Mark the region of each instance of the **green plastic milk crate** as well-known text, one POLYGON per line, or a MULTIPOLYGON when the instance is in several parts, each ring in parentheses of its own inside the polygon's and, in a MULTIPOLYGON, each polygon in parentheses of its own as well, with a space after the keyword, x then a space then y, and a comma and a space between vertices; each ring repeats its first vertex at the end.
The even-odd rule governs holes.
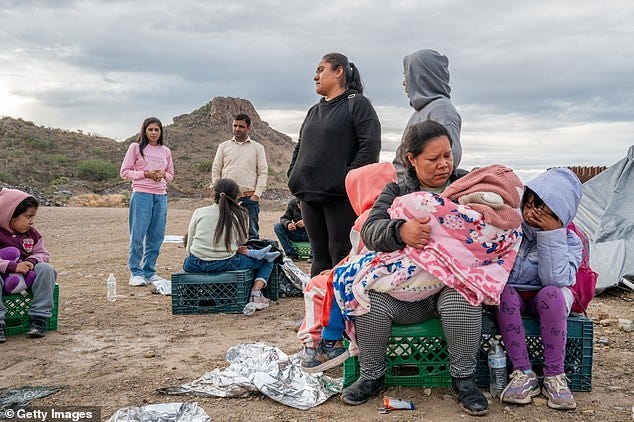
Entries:
MULTIPOLYGON (((449 372, 449 358, 440 319, 432 319, 421 323, 401 326, 393 325, 387 348, 386 357, 387 372, 385 378, 385 385, 412 387, 445 387, 450 385, 451 379, 449 372)), ((345 360, 343 369, 344 386, 348 386, 358 379, 360 372, 357 357, 352 357, 345 360)))
MULTIPOLYGON (((27 295, 23 296, 22 294, 3 295, 2 300, 6 309, 5 320, 5 334, 8 335, 26 334, 30 328, 31 318, 28 313, 33 296, 29 289, 27 295)), ((53 298, 54 306, 52 311, 52 315, 46 322, 46 331, 52 331, 57 330, 58 322, 58 313, 59 287, 56 283, 53 293, 53 298)))
MULTIPOLYGON (((254 278, 254 270, 245 270, 229 271, 218 273, 194 273, 180 272, 172 274, 172 314, 196 314, 219 313, 241 313, 248 301, 254 278)), ((263 294, 271 300, 275 301, 279 300, 279 284, 280 272, 278 265, 274 265, 273 272, 270 277, 267 287, 263 290, 263 294)))
MULTIPOLYGON (((387 371, 384 384, 411 387, 448 387, 452 381, 449 372, 449 358, 445 339, 439 319, 433 319, 421 323, 403 326, 393 325, 387 348, 386 357, 387 371)), ((591 391, 592 381, 592 354, 593 330, 592 321, 585 317, 570 316, 567 323, 568 328, 566 348, 565 369, 571 391, 591 391)), ((492 315, 485 312, 483 316, 482 335, 476 373, 476 381, 479 387, 488 389, 489 377, 487 357, 491 339, 500 336, 492 315)), ((523 317, 530 361, 539 375, 543 366, 543 346, 539 333, 539 326, 537 318, 523 317)), ((357 357, 350 357, 344 363, 344 387, 352 384, 360 375, 357 357)), ((506 368, 512 368, 509 361, 506 368)))
MULTIPOLYGON (((571 391, 592 391, 592 383, 593 339, 593 324, 591 320, 583 316, 568 316, 567 324, 566 354, 564 364, 564 371, 569 380, 568 384, 571 391)), ((487 354, 490 348, 490 342, 492 338, 500 338, 495 318, 492 314, 486 313, 483 316, 483 335, 479 352, 476 376, 476 381, 479 387, 486 388, 489 384, 489 373, 487 361, 487 354)), ((539 332, 539 322, 537 318, 523 317, 524 326, 529 357, 533 369, 542 379, 543 359, 543 344, 539 332)), ((506 361, 509 374, 512 369, 510 361, 506 361)))
POLYGON ((311 247, 309 242, 291 242, 291 243, 297 254, 299 259, 307 259, 310 257, 311 253, 311 247))

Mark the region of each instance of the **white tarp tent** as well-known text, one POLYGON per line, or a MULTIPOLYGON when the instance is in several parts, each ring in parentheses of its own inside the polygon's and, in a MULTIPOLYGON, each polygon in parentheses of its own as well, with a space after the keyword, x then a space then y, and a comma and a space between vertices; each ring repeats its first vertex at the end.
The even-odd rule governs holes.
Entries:
POLYGON ((590 262, 592 269, 598 273, 597 293, 623 282, 634 289, 634 229, 634 144, 629 149, 625 158, 616 163, 588 181, 583 186, 583 195, 575 222, 587 235, 590 242, 590 262))

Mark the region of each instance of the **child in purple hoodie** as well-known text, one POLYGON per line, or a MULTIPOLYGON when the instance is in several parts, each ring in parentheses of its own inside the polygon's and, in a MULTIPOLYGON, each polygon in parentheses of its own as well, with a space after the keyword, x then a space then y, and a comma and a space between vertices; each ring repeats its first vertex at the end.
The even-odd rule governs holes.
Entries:
MULTIPOLYGON (((10 189, 1 189, 0 194, 0 248, 14 247, 19 251, 19 259, 0 259, 0 274, 7 275, 12 273, 26 275, 31 271, 35 272, 35 278, 31 287, 33 296, 28 314, 31 318, 31 325, 27 336, 36 338, 45 336, 45 322, 51 316, 53 307, 53 292, 57 274, 52 266, 48 264, 49 254, 44 247, 42 235, 33 227, 33 221, 40 203, 33 197, 22 191, 10 189)), ((4 333, 6 309, 2 300, 2 288, 0 288, 0 343, 6 342, 6 338, 4 333)), ((0 277, 0 282, 4 288, 4 277, 0 277)))

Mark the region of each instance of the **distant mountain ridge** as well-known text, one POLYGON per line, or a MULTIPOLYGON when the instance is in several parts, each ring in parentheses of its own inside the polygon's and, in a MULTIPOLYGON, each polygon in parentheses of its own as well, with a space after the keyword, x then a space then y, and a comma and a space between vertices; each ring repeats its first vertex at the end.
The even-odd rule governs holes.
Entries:
MULTIPOLYGON (((123 142, 92 134, 38 126, 31 122, 4 116, 0 121, 0 147, 5 153, 0 162, 0 185, 15 185, 28 186, 47 195, 74 195, 84 193, 118 193, 129 191, 129 182, 118 179, 118 171, 129 143, 136 142, 136 133, 123 142), (115 166, 117 175, 100 180, 83 177, 78 168, 88 160, 97 160, 110 170, 110 176, 115 166)), ((271 128, 268 123, 262 120, 249 100, 230 97, 214 97, 210 102, 190 113, 173 117, 173 124, 164 125, 166 145, 171 149, 175 168, 175 181, 167 188, 170 195, 198 198, 210 196, 211 166, 218 144, 232 137, 231 123, 234 115, 243 112, 252 118, 250 137, 264 146, 269 167, 268 192, 263 196, 288 197, 286 174, 294 146, 290 137, 271 128)))

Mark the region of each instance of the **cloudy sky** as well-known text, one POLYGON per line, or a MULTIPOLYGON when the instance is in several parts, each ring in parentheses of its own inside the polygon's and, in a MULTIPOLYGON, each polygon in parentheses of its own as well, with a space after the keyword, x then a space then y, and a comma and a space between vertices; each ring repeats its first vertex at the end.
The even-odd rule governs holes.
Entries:
POLYGON ((333 51, 345 53, 360 69, 368 96, 376 107, 383 126, 384 159, 389 159, 412 111, 402 87, 402 57, 421 48, 434 48, 449 57, 453 101, 462 117, 463 168, 500 162, 516 168, 524 180, 547 167, 559 165, 609 165, 621 159, 634 141, 634 4, 631 0, 591 1, 538 0, 515 3, 493 0, 290 1, 138 0, 134 1, 0 0, 0 115, 23 118, 39 125, 96 133, 120 140, 134 133, 144 118, 153 114, 169 124, 174 116, 190 112, 218 96, 234 96, 250 100, 266 122, 295 138, 306 110, 318 100, 311 77, 322 54, 333 51))

